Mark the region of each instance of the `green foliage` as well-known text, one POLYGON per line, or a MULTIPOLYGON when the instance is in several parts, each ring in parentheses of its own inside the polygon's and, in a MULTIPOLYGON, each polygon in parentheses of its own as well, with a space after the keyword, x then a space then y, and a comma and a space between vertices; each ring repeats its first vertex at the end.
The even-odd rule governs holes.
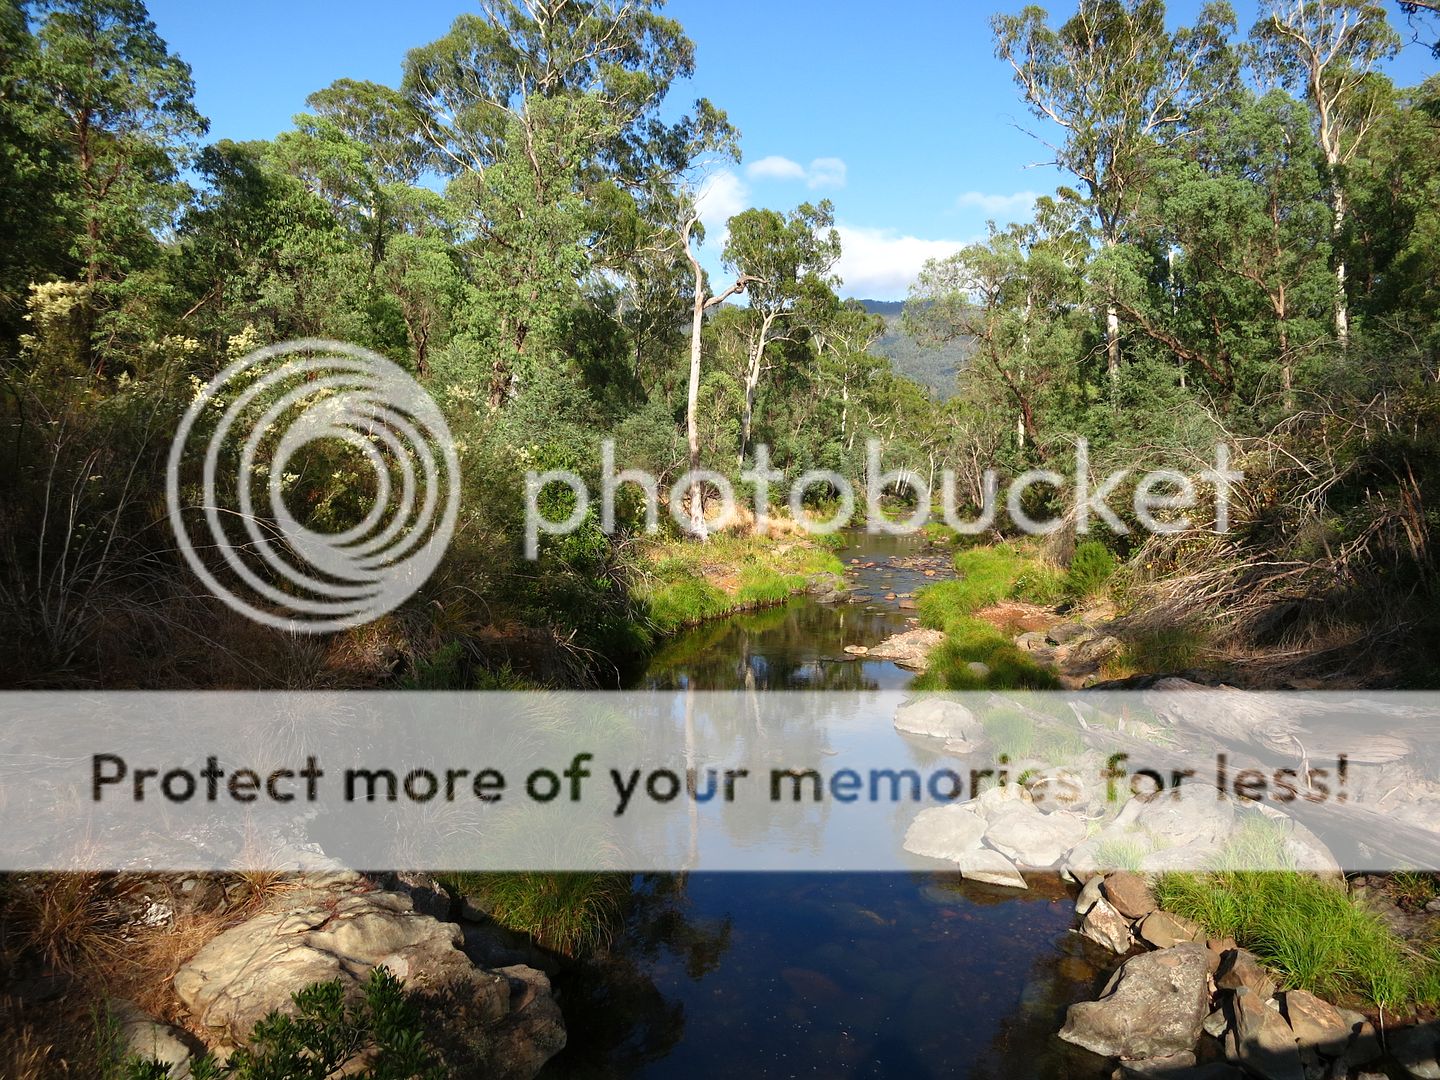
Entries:
POLYGON ((1393 1010, 1436 1004, 1434 960, 1413 957, 1380 917, 1351 901, 1340 887, 1301 872, 1223 871, 1212 874, 1166 874, 1156 884, 1156 897, 1164 909, 1199 922, 1211 935, 1230 936, 1279 973, 1287 986, 1308 990, 1331 999, 1357 997, 1371 1004, 1393 1010))
MULTIPOLYGON (((191 1075, 197 1080, 327 1080, 363 1052, 366 1056, 361 1070, 344 1073, 362 1080, 442 1080, 449 1075, 434 1050, 426 1044, 419 1008, 404 992, 402 983, 384 968, 374 968, 359 1001, 347 1003, 342 981, 315 984, 294 994, 292 1011, 275 1011, 256 1023, 248 1045, 235 1051, 223 1065, 207 1055, 191 1064, 191 1075)), ((115 1080, 158 1080, 169 1075, 167 1066, 132 1058, 112 1069, 115 1080)))
POLYGON ((1039 665, 993 625, 972 616, 974 612, 1025 591, 1033 595, 1053 588, 1053 575, 1042 562, 1008 545, 961 550, 953 560, 960 578, 925 588, 916 597, 920 620, 925 627, 943 630, 947 638, 931 653, 929 670, 915 684, 921 689, 968 690, 987 688, 1053 689, 1060 685, 1054 674, 1039 665), (984 664, 990 673, 982 677, 967 666, 975 663, 984 664))
POLYGON ((1077 599, 1090 599, 1100 595, 1117 568, 1115 557, 1106 546, 1096 541, 1086 541, 1078 545, 1073 555, 1065 577, 1065 590, 1068 595, 1077 599))
POLYGON ((630 875, 615 873, 557 873, 517 872, 477 874, 471 873, 443 875, 442 882, 451 891, 472 901, 503 927, 526 935, 545 948, 573 957, 602 951, 613 938, 631 891, 630 875))

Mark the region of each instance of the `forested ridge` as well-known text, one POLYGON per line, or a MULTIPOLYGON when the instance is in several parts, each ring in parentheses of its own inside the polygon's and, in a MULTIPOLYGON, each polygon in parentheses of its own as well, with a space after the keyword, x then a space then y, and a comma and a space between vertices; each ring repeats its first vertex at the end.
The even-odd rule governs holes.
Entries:
MULTIPOLYGON (((666 101, 695 65, 695 46, 659 3, 497 3, 459 14, 446 36, 406 52, 398 87, 344 79, 315 92, 291 129, 266 142, 208 141, 190 73, 136 0, 6 0, 0 7, 0 355, 4 355, 0 604, 6 683, 25 686, 605 685, 663 631, 648 603, 640 508, 625 505, 614 536, 594 521, 521 557, 525 472, 564 467, 598 480, 601 440, 615 439, 618 465, 673 479, 697 464, 737 479, 762 443, 785 476, 832 468, 866 488, 866 440, 880 439, 886 465, 955 472, 970 503, 983 501, 985 471, 1070 470, 1084 437, 1092 471, 1206 468, 1223 442, 1246 477, 1223 535, 1205 520, 1171 536, 1102 529, 1095 534, 1122 563, 1128 605, 1156 621, 1204 627, 1219 651, 1287 677, 1418 684, 1433 679, 1440 353, 1440 80, 1396 87, 1383 71, 1406 37, 1433 29, 1425 5, 1277 0, 1252 29, 1212 2, 1191 27, 1168 30, 1161 0, 1097 0, 994 17, 997 95, 1008 72, 1039 139, 1068 178, 1032 215, 924 268, 902 319, 907 340, 967 357, 943 402, 877 354, 886 320, 842 296, 832 204, 746 210, 707 239, 695 205, 707 171, 740 159, 740 137, 718 103, 666 101), (246 624, 210 598, 177 557, 163 507, 164 460, 179 417, 204 381, 256 347, 304 337, 351 341, 403 363, 441 404, 464 472, 461 524, 446 560, 420 593, 379 624, 328 638, 300 639, 246 624), (711 281, 695 256, 723 247, 724 278, 711 281)), ((313 527, 342 530, 363 516, 372 492, 353 450, 334 445, 283 478, 287 502, 313 527)), ((1065 529, 1048 541, 1050 558, 1067 561, 1075 538, 1065 529)))

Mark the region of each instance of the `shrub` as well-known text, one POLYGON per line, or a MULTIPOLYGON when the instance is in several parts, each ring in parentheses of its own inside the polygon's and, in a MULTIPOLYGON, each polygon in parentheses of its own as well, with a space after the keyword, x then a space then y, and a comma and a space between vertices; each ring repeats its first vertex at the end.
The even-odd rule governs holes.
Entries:
POLYGON ((1115 572, 1117 565, 1115 558, 1108 548, 1096 541, 1086 541, 1076 548, 1066 575, 1066 593, 1077 599, 1084 599, 1096 596, 1101 592, 1115 572))
MULTIPOLYGON (((363 1071, 345 1073, 357 1080, 441 1080, 449 1074, 421 1032, 422 1020, 416 1004, 404 994, 402 983, 383 967, 373 969, 360 1001, 347 1006, 343 984, 339 980, 310 986, 293 995, 294 1013, 272 1012, 255 1025, 249 1046, 238 1049, 223 1065, 207 1055, 191 1064, 192 1080, 327 1080, 363 1052, 367 1054, 363 1071)), ((107 1073, 123 1080, 159 1080, 170 1075, 167 1066, 133 1057, 107 1073)))

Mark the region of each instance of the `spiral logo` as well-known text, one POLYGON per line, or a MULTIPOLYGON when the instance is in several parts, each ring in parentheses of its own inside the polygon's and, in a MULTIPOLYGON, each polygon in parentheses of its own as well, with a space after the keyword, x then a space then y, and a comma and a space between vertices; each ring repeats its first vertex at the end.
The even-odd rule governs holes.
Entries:
POLYGON ((371 622, 408 599, 432 573, 450 542, 458 513, 460 468, 448 427, 433 399, 399 366, 367 349, 333 341, 303 340, 262 348, 231 364, 199 391, 178 428, 167 463, 167 504, 171 523, 186 561, 212 592, 234 610, 258 622, 287 631, 326 633, 371 622), (330 490, 362 502, 334 532, 319 531, 299 521, 286 501, 321 463, 340 461, 348 470, 324 478, 330 490), (205 441, 198 507, 203 512, 202 545, 193 540, 182 505, 181 472, 196 463, 191 442, 205 441), (226 586, 214 572, 221 560, 249 595, 226 586))

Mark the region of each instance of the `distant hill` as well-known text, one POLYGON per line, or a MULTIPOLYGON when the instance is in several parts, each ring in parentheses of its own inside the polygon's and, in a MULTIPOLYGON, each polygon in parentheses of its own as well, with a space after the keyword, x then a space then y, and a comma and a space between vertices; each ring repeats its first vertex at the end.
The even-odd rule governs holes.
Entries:
POLYGON ((930 389, 943 401, 955 393, 957 373, 965 366, 973 349, 973 343, 968 339, 953 342, 939 349, 922 348, 916 341, 904 333, 901 324, 905 302, 862 299, 861 303, 867 312, 883 316, 889 331, 871 348, 874 354, 888 359, 895 371, 930 389))

